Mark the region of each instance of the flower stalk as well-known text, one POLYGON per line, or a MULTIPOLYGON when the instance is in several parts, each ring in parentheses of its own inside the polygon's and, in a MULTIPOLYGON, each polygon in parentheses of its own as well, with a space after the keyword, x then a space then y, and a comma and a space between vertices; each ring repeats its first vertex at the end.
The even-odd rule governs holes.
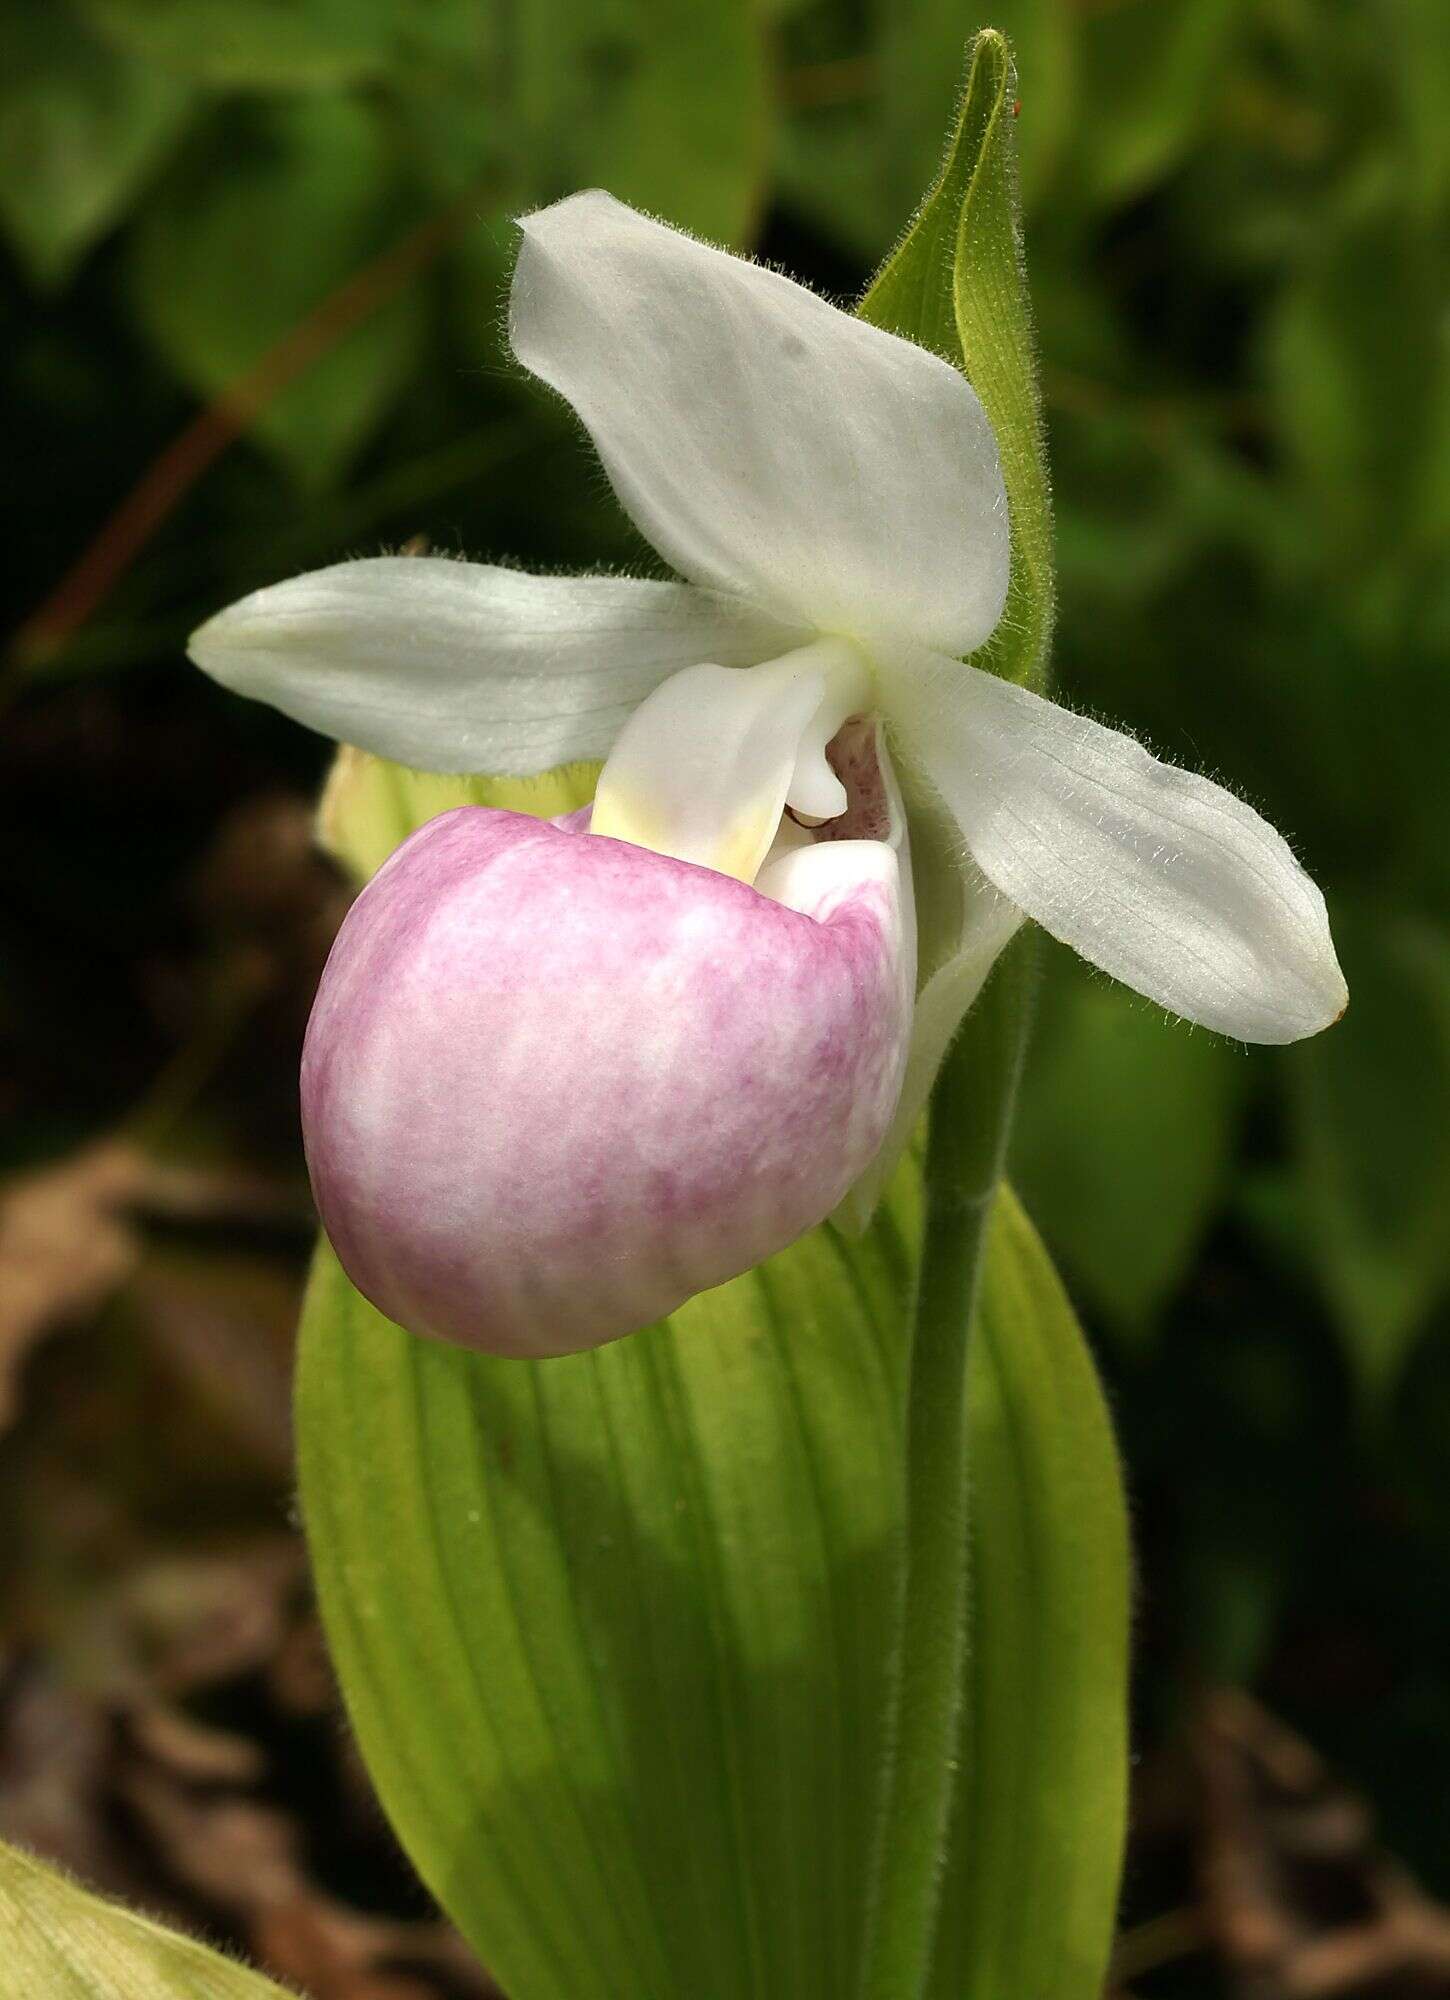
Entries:
POLYGON ((967 1368, 986 1228, 1002 1171, 1029 1019, 1032 934, 1020 933, 1003 955, 948 1053, 932 1093, 925 1170, 925 1220, 907 1381, 904 1585, 892 1687, 891 1750, 878 1836, 875 1888, 864 1953, 860 2000, 913 2000, 927 1989, 955 1780, 967 1642, 968 1533, 967 1368))

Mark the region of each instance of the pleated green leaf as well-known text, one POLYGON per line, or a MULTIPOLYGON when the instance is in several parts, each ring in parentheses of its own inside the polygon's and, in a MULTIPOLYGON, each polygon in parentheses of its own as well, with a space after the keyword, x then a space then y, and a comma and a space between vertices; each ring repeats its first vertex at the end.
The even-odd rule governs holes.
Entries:
POLYGON ((1089 1351, 1044 1249, 1009 1189, 1002 1190, 993 1216, 969 1369, 970 1462, 972 1490, 968 1661, 959 1772, 929 2000, 1096 2000, 1102 1989, 1115 1917, 1126 1817, 1130 1561, 1126 1511, 1111 1424, 1089 1351))
POLYGON ((899 1370, 906 1241, 889 1216, 858 1246, 822 1229, 762 1269, 690 1302, 666 1324, 597 1352, 540 1363, 496 1360, 417 1340, 379 1317, 321 1249, 304 1314, 296 1407, 304 1510, 328 1636, 360 1743, 388 1814, 420 1873, 514 2000, 685 2000, 685 1996, 839 1996, 852 1970, 882 1755, 883 1680, 899 1533, 899 1370))
POLYGON ((0 1845, 0 1990, 18 2000, 286 2000, 282 1988, 187 1938, 84 1891, 58 1871, 13 1848, 0 1845))
MULTIPOLYGON (((515 2000, 839 1995, 853 1970, 880 1761, 884 1662, 899 1546, 901 1342, 915 1207, 910 1187, 860 1244, 822 1229, 758 1272, 692 1302, 665 1325, 597 1353, 537 1364, 490 1360, 414 1340, 366 1305, 322 1247, 305 1312, 297 1405, 303 1502, 328 1634, 360 1743, 394 1825, 424 1878, 515 2000)), ((1088 2000, 1100 1983, 1112 1928, 1125 1812, 1128 1541, 1113 1439, 1088 1352, 1038 1240, 1005 1190, 992 1232, 971 1373, 972 1639, 959 1780, 932 1992, 940 2000, 1088 2000)))

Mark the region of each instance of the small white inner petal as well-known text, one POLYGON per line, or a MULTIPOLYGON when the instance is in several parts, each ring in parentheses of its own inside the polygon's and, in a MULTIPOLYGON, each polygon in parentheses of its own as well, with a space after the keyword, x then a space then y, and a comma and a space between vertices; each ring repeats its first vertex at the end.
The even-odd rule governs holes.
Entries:
POLYGON ((835 818, 847 809, 847 793, 826 757, 826 747, 847 716, 871 702, 871 679, 863 657, 847 640, 824 639, 755 668, 727 669, 708 663, 685 669, 663 684, 628 718, 601 773, 590 830, 753 882, 775 840, 786 804, 816 822, 835 818))

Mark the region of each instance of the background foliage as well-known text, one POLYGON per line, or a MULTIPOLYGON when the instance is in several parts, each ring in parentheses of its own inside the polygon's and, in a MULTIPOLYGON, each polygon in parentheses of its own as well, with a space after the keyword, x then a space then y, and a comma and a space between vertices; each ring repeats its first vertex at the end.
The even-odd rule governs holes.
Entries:
MULTIPOLYGON (((1251 1686, 1376 1804, 1383 1838, 1442 1897, 1450 1887, 1450 873, 1441 815, 1450 741, 1450 47, 1441 0, 1008 0, 992 13, 1018 47, 1022 162, 1059 531, 1058 682, 1068 695, 1240 788, 1289 832, 1330 895, 1353 1005, 1334 1034, 1285 1054, 1225 1047, 1049 953, 1016 1144, 1015 1175, 1099 1343, 1127 1454, 1141 1556, 1139 1735, 1149 1755, 1129 1916, 1148 1919, 1183 1898, 1194 1759, 1205 1759, 1204 1688, 1251 1686)), ((289 1065, 333 906, 279 811, 321 773, 323 746, 205 686, 181 661, 185 632, 217 604, 290 570, 409 539, 551 565, 644 561, 565 417, 506 362, 499 325, 512 210, 594 182, 710 236, 751 244, 839 297, 855 297, 931 176, 974 17, 955 0, 435 0, 6 0, 0 105, 3 379, 12 471, 3 558, 14 639, 3 669, 6 838, 0 849, 0 1165, 19 1175, 74 1158, 119 1127, 194 1171, 296 1185, 289 1065)), ((129 1265, 117 1280, 0 1320, 14 1348, 66 1312, 81 1331, 36 1358, 9 1463, 31 1488, 71 1454, 115 1481, 121 1514, 164 1543, 255 1525, 285 1476, 238 1445, 234 1379, 210 1387, 231 1470, 194 1439, 172 1469, 190 1500, 123 1458, 127 1421, 97 1416, 89 1459, 75 1437, 68 1374, 107 1342, 106 1411, 148 1408, 151 1330, 129 1265)), ((18 1640, 55 1647, 89 1531, 27 1530, 6 1617, 18 1640)), ((255 1329, 256 1268, 173 1214, 152 1186, 143 1273, 178 1264, 255 1329)), ((1230 1975, 1189 1942, 1186 1958, 1134 1990, 1219 1992, 1230 1975)), ((242 1233, 290 1273, 298 1231, 275 1215, 242 1233)))

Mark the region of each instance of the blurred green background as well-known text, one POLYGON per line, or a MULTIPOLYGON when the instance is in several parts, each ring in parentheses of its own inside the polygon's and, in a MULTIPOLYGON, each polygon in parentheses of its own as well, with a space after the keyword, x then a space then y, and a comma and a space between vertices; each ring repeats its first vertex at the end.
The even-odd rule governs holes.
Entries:
MULTIPOLYGON (((293 1123, 295 1045, 341 892, 307 852, 305 801, 326 764, 322 743, 211 688, 183 662, 187 630, 241 591, 298 569, 407 542, 546 565, 649 565, 566 416, 511 365, 501 338, 513 211, 595 183, 706 236, 750 247, 848 302, 889 247, 932 174, 977 15, 950 0, 5 0, 0 152, 9 650, 0 673, 0 1158, 12 1193, 0 1216, 0 1366, 16 1383, 2 1488, 17 1517, 4 1610, 12 1675, 97 1680, 80 1604, 124 1563, 201 1559, 265 1529, 286 1541, 285 1342, 307 1223, 293 1123), (93 1163, 142 1144, 151 1165, 111 1184, 93 1163), (59 1190, 60 1221, 36 1251, 35 1188, 59 1190)), ((1043 360, 1061 558, 1060 690, 1245 793, 1285 830, 1329 896, 1353 1004, 1335 1032, 1282 1054, 1222 1045, 1046 950, 1014 1169, 1093 1333, 1122 1429, 1140 1548, 1139 1819, 1127 1884, 1124 1989, 1143 1994, 1450 1993, 1450 1916, 1417 1957, 1336 1961, 1339 1984, 1294 1984, 1299 1946, 1384 1932, 1396 1856, 1432 1897, 1450 1899, 1450 562, 1450 18, 1443 0, 1010 0, 991 12, 1017 48, 1027 247, 1043 360), (1265 1909, 1234 1888, 1251 1854, 1265 1909)), ((300 1783, 290 1803, 310 1870, 362 1908, 408 1903, 383 1862, 312 1824, 326 1803, 300 1783)), ((213 1889, 174 1892, 259 1951, 257 1928, 213 1889)), ((0 1831, 18 1781, 0 1743, 0 1831)))

